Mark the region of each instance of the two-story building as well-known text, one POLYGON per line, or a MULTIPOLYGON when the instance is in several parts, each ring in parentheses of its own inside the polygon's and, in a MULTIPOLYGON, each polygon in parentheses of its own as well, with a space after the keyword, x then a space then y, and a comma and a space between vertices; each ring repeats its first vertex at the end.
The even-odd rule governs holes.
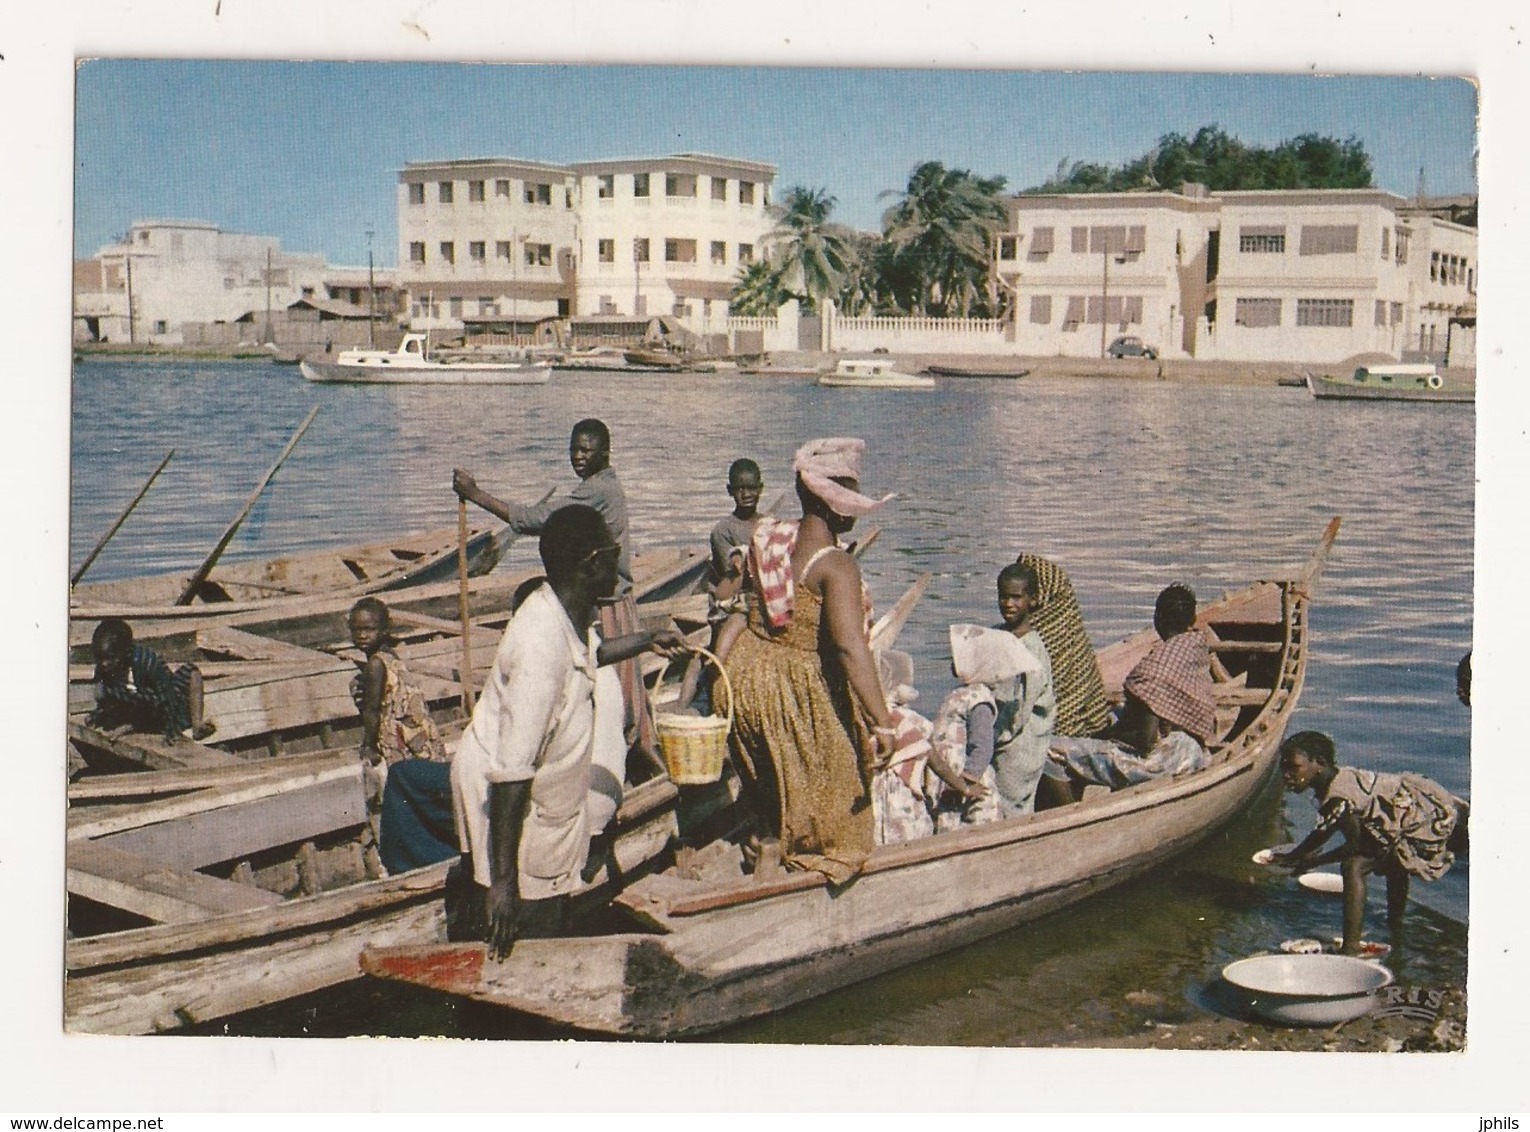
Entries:
POLYGON ((1009 201, 1010 230, 999 237, 997 275, 1015 298, 1013 336, 1020 353, 1102 357, 1117 334, 1136 334, 1164 356, 1237 361, 1335 362, 1363 353, 1443 355, 1449 322, 1475 310, 1476 230, 1408 208, 1406 199, 1378 189, 1211 192, 1189 183, 1177 192, 1018 196, 1009 201))
POLYGON ((500 319, 523 330, 545 318, 587 315, 678 316, 702 332, 714 318, 720 325, 738 267, 761 254, 760 243, 771 225, 766 209, 775 168, 758 162, 697 154, 553 165, 510 158, 410 162, 398 175, 399 284, 409 292, 409 310, 415 327, 460 328, 464 319, 500 319))
POLYGON ((185 220, 145 220, 133 222, 124 240, 102 247, 90 263, 77 265, 75 276, 75 338, 170 345, 184 342, 180 327, 185 323, 229 322, 253 310, 280 310, 305 295, 323 293, 324 256, 282 252, 278 238, 225 232, 208 222, 185 220))

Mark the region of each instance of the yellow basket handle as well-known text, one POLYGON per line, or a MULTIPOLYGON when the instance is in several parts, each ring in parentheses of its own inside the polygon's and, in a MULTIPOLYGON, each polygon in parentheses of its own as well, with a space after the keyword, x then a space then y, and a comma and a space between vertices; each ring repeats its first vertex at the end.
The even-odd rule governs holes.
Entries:
MULTIPOLYGON (((728 698, 728 707, 725 719, 730 733, 732 727, 734 703, 734 695, 730 680, 723 663, 717 656, 703 646, 687 644, 685 648, 687 652, 697 655, 710 662, 720 673, 728 698)), ((654 682, 655 692, 669 670, 671 658, 665 658, 664 663, 660 668, 654 682)))

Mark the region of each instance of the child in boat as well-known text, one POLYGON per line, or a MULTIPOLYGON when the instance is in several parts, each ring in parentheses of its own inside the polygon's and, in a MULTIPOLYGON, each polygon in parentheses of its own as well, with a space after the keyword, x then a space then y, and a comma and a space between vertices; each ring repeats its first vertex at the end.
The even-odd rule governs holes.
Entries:
POLYGON ((96 706, 87 718, 88 725, 111 731, 161 732, 167 741, 181 738, 204 739, 216 729, 213 723, 203 718, 203 687, 201 671, 193 664, 182 665, 172 672, 160 656, 147 647, 135 644, 130 624, 119 617, 102 618, 92 635, 96 706))
MULTIPOLYGON (((743 589, 743 569, 752 536, 759 517, 757 508, 764 487, 759 465, 749 457, 733 460, 728 470, 727 491, 735 505, 733 511, 715 524, 710 534, 710 549, 707 620, 711 628, 709 650, 718 656, 722 625, 732 613, 746 613, 743 589)), ((677 703, 681 709, 692 705, 700 683, 701 661, 694 657, 687 666, 677 703)), ((710 711, 708 694, 704 689, 697 711, 710 711)))
POLYGON ((360 754, 371 766, 390 766, 411 758, 443 763, 448 761, 442 740, 427 707, 423 693, 410 676, 394 649, 388 608, 380 599, 368 596, 357 601, 347 616, 352 642, 362 654, 361 670, 351 681, 351 692, 362 717, 363 733, 360 754))
POLYGON ((1160 592, 1155 605, 1154 626, 1161 639, 1124 678, 1124 705, 1119 719, 1106 739, 1059 737, 1052 741, 1050 775, 1062 775, 1078 786, 1095 784, 1117 789, 1159 777, 1184 773, 1208 764, 1206 745, 1214 735, 1216 699, 1210 672, 1210 653, 1204 635, 1195 628, 1196 598, 1190 587, 1176 582, 1160 592))
MULTIPOLYGON (((992 760, 1003 817, 1034 811, 1037 788, 1047 761, 1048 747, 1055 728, 1057 705, 1049 651, 1031 619, 1039 607, 1039 582, 1037 570, 1031 564, 1017 561, 1002 568, 997 579, 997 595, 1003 630, 1018 642, 1024 652, 1013 652, 1017 666, 1015 672, 993 684, 999 710, 995 722, 992 760)), ((968 760, 964 769, 969 776, 980 775, 985 765, 980 757, 968 760)))
POLYGON ((1304 731, 1285 739, 1280 748, 1281 771, 1288 791, 1312 791, 1320 813, 1316 828, 1289 852, 1275 854, 1273 863, 1300 870, 1337 860, 1342 862, 1344 904, 1342 953, 1353 955, 1360 953, 1368 875, 1374 871, 1387 878, 1387 920, 1395 932, 1404 914, 1412 875, 1430 881, 1438 879, 1452 866, 1458 831, 1464 833, 1464 803, 1432 780, 1411 773, 1391 774, 1337 766, 1334 740, 1320 731, 1304 731), (1334 833, 1343 833, 1342 846, 1326 853, 1318 852, 1334 833))

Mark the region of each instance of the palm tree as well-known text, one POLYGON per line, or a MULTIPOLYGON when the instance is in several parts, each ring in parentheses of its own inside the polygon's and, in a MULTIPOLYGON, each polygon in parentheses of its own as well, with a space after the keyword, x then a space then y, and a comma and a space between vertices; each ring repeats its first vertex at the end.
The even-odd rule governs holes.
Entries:
POLYGON ((783 289, 799 300, 807 310, 814 310, 821 299, 837 297, 851 268, 850 230, 829 220, 837 200, 824 189, 810 189, 798 186, 788 190, 785 200, 779 207, 776 227, 766 234, 764 242, 783 289))
POLYGON ((915 168, 903 193, 891 190, 880 195, 900 198, 883 215, 883 234, 920 281, 914 309, 919 313, 934 313, 960 318, 988 307, 987 286, 991 270, 993 239, 1006 220, 1006 209, 1000 197, 1005 185, 1005 177, 979 177, 966 170, 946 169, 940 161, 928 161, 915 168))
POLYGON ((783 289, 778 273, 766 261, 756 260, 745 265, 738 271, 729 301, 729 313, 744 317, 759 317, 773 315, 790 296, 783 289))

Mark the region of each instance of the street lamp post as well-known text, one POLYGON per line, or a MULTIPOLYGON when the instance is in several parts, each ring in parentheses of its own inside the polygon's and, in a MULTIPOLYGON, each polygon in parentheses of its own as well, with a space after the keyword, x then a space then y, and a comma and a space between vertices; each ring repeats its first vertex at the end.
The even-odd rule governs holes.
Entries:
POLYGON ((374 229, 369 225, 366 230, 366 235, 368 242, 369 322, 369 348, 375 349, 375 309, 376 303, 373 246, 372 244, 374 229))

